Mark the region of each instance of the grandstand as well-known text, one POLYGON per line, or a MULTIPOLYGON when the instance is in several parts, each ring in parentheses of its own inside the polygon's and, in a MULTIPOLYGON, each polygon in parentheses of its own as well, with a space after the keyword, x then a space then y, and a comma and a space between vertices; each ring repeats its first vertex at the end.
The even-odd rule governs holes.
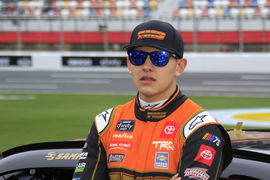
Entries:
POLYGON ((138 23, 151 19, 159 19, 171 22, 182 33, 184 40, 187 44, 186 51, 253 51, 270 52, 270 0, 0 0, 0 50, 66 50, 70 51, 85 50, 120 50, 123 44, 127 43, 132 29, 138 23))

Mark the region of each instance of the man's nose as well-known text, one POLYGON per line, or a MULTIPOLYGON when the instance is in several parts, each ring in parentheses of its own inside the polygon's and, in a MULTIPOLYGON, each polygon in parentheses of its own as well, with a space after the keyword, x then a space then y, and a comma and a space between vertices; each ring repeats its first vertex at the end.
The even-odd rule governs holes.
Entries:
POLYGON ((152 63, 149 55, 148 55, 144 64, 143 63, 143 68, 147 70, 148 70, 153 68, 153 64, 152 63))

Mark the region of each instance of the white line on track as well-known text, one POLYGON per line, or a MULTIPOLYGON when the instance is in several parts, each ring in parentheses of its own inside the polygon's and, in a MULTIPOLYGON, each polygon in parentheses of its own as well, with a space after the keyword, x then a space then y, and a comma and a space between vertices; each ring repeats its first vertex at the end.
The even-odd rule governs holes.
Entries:
POLYGON ((131 77, 127 74, 109 74, 103 73, 105 74, 91 73, 92 74, 88 73, 89 74, 85 73, 52 73, 51 72, 50 77, 55 78, 79 78, 84 79, 82 78, 91 79, 130 79, 131 77))
POLYGON ((207 80, 202 82, 203 85, 218 85, 233 86, 237 86, 235 85, 242 86, 270 86, 270 81, 217 81, 207 80))
POLYGON ((61 84, 65 83, 80 84, 110 84, 111 82, 111 80, 99 79, 92 79, 88 80, 82 79, 70 79, 72 80, 66 79, 48 79, 30 78, 8 78, 4 80, 9 83, 56 83, 61 84))
POLYGON ((45 84, 47 85, 41 84, 0 84, 0 89, 11 89, 9 88, 16 89, 57 89, 58 87, 57 85, 53 84, 45 84))
POLYGON ((242 75, 241 74, 240 79, 247 80, 270 80, 270 75, 242 75))
POLYGON ((0 95, 0 100, 34 100, 37 98, 34 96, 28 96, 22 95, 24 96, 18 95, 0 95))
POLYGON ((184 91, 188 92, 189 91, 194 91, 211 92, 215 91, 218 92, 260 92, 270 92, 270 88, 268 87, 236 87, 232 88, 228 87, 216 86, 210 87, 212 86, 183 86, 181 89, 184 91))

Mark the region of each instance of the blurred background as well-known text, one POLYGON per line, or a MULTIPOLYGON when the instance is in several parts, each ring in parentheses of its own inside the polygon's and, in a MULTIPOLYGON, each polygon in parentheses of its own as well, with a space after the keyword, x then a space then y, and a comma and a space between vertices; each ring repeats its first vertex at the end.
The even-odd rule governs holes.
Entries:
POLYGON ((269 52, 270 32, 269 33, 270 0, 0 0, 0 50, 24 50, 36 51, 40 50, 61 51, 105 51, 109 50, 114 51, 122 51, 122 45, 128 42, 131 30, 139 23, 151 19, 157 19, 168 21, 181 31, 186 44, 186 51, 193 52, 269 52))
POLYGON ((130 78, 121 74, 115 75, 109 75, 113 72, 126 72, 126 54, 121 48, 128 43, 132 29, 139 23, 152 19, 157 19, 170 22, 177 29, 181 32, 185 43, 185 56, 189 61, 186 78, 180 79, 183 89, 192 94, 216 94, 270 96, 270 74, 270 0, 264 0, 122 0, 0 0, 0 70, 20 71, 19 73, 9 72, 1 73, 0 84, 0 91, 25 91, 32 90, 46 92, 52 92, 64 83, 65 87, 57 92, 119 92, 122 88, 122 92, 134 92, 133 86, 129 84, 130 78), (108 74, 91 74, 92 79, 85 82, 86 75, 81 74, 75 75, 61 74, 43 74, 38 71, 110 72, 108 74), (127 85, 122 86, 114 82, 119 79, 127 85), (226 74, 212 76, 212 73, 224 73, 226 74), (81 82, 82 86, 77 86, 72 83, 81 82), (30 79, 39 76, 44 79, 30 79), (97 87, 106 84, 108 88, 97 87), (24 71, 36 71, 29 74, 24 71), (87 82, 92 86, 86 86, 87 82), (198 75, 193 73, 203 73, 198 75))
MULTIPOLYGON (((139 23, 153 19, 157 19, 169 22, 181 33, 185 43, 185 56, 188 60, 188 66, 185 73, 178 79, 178 84, 183 92, 207 109, 265 108, 257 116, 239 120, 248 122, 253 121, 261 121, 261 127, 266 127, 270 120, 270 0, 0 0, 0 144, 3 149, 20 144, 52 140, 64 140, 84 137, 87 133, 93 118, 99 112, 133 98, 136 92, 126 68, 126 54, 121 48, 128 42, 133 28, 139 23)), ((220 117, 230 129, 238 120, 228 124, 220 117)))

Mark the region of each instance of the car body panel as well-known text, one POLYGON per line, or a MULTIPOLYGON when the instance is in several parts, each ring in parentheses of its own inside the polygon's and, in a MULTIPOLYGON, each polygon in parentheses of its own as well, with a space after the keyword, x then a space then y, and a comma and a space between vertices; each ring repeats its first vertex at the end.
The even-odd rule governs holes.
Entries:
POLYGON ((7 157, 1 160, 0 161, 0 172, 5 172, 23 168, 34 168, 55 167, 75 167, 75 166, 77 162, 80 157, 81 149, 55 149, 51 150, 37 150, 18 153, 7 157))
POLYGON ((0 175, 5 172, 8 172, 20 169, 31 168, 37 168, 58 167, 62 167, 74 168, 78 160, 79 160, 82 149, 85 142, 83 141, 66 141, 64 142, 55 142, 39 143, 22 146, 17 147, 9 150, 2 153, 2 159, 0 159, 0 175))
MULTIPOLYGON (((16 173, 15 177, 19 177, 22 174, 28 174, 32 171, 50 174, 60 174, 65 171, 69 179, 70 178, 81 155, 81 152, 85 142, 83 138, 82 140, 73 141, 57 142, 39 143, 17 147, 9 150, 2 153, 2 159, 0 159, 0 180, 5 179, 9 180, 8 177, 15 176, 11 174, 16 173), (17 171, 22 170, 22 173, 17 171)), ((229 135, 231 136, 233 151, 234 155, 232 163, 224 170, 221 176, 221 179, 228 179, 233 178, 237 180, 257 178, 258 179, 267 180, 269 179, 270 165, 270 130, 266 131, 229 131, 229 135)))
POLYGON ((229 177, 236 176, 237 174, 238 178, 240 176, 244 177, 242 179, 249 180, 248 178, 244 178, 246 177, 250 177, 259 179, 264 180, 269 180, 270 163, 263 162, 247 159, 238 158, 234 157, 232 162, 223 172, 221 176, 222 177, 229 177))

